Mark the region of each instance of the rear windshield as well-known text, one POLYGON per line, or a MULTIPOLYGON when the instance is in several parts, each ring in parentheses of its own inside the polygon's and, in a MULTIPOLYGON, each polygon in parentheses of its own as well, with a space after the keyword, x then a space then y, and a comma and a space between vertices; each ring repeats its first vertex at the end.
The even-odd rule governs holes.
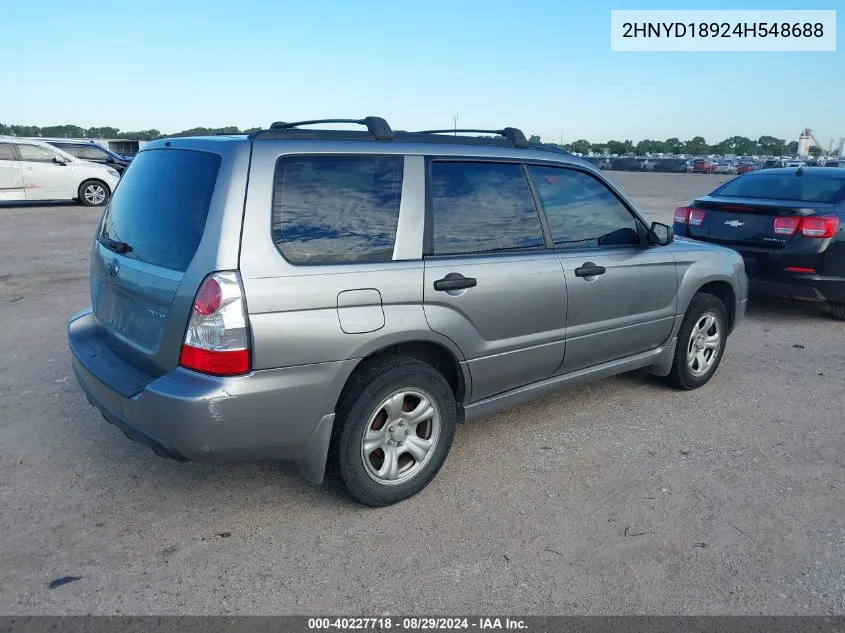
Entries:
POLYGON ((106 211, 99 236, 128 244, 131 249, 126 255, 151 264, 184 272, 192 260, 201 239, 221 160, 218 154, 189 150, 164 149, 144 151, 138 154, 127 169, 106 211))
POLYGON ((800 176, 793 173, 781 174, 756 173, 752 176, 743 176, 727 183, 713 193, 714 196, 731 197, 761 198, 808 202, 826 203, 835 202, 845 191, 845 179, 826 176, 805 174, 800 176))

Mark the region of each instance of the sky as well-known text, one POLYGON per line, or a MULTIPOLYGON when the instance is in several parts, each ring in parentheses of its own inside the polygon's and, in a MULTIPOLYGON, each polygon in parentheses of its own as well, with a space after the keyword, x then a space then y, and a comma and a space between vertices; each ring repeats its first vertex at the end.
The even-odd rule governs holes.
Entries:
POLYGON ((844 34, 845 6, 841 1, 711 0, 705 4, 683 0, 304 0, 208 0, 80 1, 33 0, 3 4, 3 49, 8 62, 0 75, 0 121, 6 124, 112 126, 124 130, 156 129, 170 133, 197 126, 268 126, 272 121, 376 115, 385 117, 394 129, 452 128, 455 113, 460 127, 485 128, 518 127, 549 142, 582 138, 592 141, 703 136, 711 145, 734 134, 756 138, 765 134, 795 141, 803 128, 811 127, 822 144, 845 135, 845 43, 839 35, 838 52, 610 52, 610 9, 839 9, 836 30, 844 34))

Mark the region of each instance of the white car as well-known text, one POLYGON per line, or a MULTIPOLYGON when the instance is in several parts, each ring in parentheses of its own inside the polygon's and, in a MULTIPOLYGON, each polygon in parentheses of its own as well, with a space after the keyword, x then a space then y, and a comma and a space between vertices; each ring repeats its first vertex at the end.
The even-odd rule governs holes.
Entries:
POLYGON ((87 206, 103 206, 108 202, 120 179, 118 172, 110 167, 76 158, 57 148, 40 141, 0 136, 0 201, 65 200, 77 200, 87 206))

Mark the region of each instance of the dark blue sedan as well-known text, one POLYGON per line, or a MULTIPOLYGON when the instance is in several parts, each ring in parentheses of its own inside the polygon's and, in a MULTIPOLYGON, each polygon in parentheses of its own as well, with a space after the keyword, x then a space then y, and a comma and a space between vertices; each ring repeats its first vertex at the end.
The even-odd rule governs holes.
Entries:
POLYGON ((835 317, 845 320, 845 169, 829 167, 771 168, 750 172, 728 181, 708 195, 698 198, 687 206, 676 208, 673 227, 676 235, 730 247, 741 253, 745 261, 751 292, 829 302, 835 317))

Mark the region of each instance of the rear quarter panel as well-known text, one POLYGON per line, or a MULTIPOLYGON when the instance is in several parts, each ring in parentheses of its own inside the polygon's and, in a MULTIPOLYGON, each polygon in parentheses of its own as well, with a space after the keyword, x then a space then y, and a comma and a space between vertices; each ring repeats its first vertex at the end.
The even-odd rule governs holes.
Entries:
POLYGON ((298 141, 293 143, 262 141, 254 145, 243 229, 240 269, 245 290, 253 342, 253 367, 259 370, 364 358, 372 353, 401 342, 420 341, 435 343, 447 349, 461 362, 463 358, 453 341, 429 329, 422 306, 423 292, 422 232, 425 196, 423 160, 421 156, 406 156, 399 216, 393 262, 360 264, 295 265, 285 260, 273 242, 271 227, 275 168, 279 156, 294 154, 404 154, 392 145, 374 143, 337 143, 298 141))

